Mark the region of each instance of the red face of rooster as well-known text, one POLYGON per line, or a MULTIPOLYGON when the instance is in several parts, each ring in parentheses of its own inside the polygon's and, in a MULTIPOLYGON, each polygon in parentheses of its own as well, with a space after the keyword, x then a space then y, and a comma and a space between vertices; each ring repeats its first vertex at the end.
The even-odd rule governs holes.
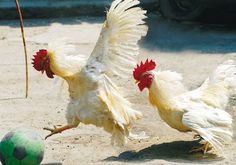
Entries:
POLYGON ((149 62, 148 59, 144 62, 146 63, 141 62, 140 65, 136 65, 138 66, 134 69, 133 74, 134 79, 137 81, 138 85, 138 86, 141 92, 144 88, 150 88, 151 85, 153 80, 154 76, 150 71, 154 69, 155 69, 156 65, 154 61, 150 60, 149 62))
POLYGON ((50 59, 48 55, 48 51, 44 49, 42 49, 38 51, 32 60, 33 60, 32 62, 33 66, 37 71, 41 71, 43 74, 45 70, 47 76, 50 78, 54 78, 53 74, 54 75, 55 74, 51 71, 50 66, 50 59))

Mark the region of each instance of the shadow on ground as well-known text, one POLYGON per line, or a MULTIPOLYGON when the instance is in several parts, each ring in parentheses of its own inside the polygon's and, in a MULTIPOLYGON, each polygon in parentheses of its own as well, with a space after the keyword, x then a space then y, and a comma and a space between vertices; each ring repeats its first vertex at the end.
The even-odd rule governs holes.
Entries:
POLYGON ((162 159, 171 162, 177 162, 182 161, 180 162, 186 161, 186 162, 190 161, 193 162, 193 161, 205 163, 203 162, 210 162, 222 160, 222 158, 217 156, 217 155, 210 153, 208 153, 204 155, 201 153, 195 153, 193 154, 189 153, 192 147, 197 146, 199 145, 198 141, 174 141, 176 142, 165 143, 151 146, 141 150, 137 152, 133 151, 126 151, 122 153, 118 156, 114 156, 106 158, 104 161, 116 161, 127 162, 144 161, 149 161, 157 159, 162 159))
POLYGON ((47 163, 45 164, 40 164, 43 165, 62 165, 62 163, 47 163))

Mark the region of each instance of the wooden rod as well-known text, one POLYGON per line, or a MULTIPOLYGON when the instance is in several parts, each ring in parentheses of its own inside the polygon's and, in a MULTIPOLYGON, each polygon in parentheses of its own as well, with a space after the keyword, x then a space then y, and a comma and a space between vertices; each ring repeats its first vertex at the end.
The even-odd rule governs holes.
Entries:
POLYGON ((24 47, 25 61, 25 78, 26 76, 25 83, 26 81, 25 86, 26 84, 25 89, 25 98, 29 97, 28 96, 29 78, 28 80, 28 57, 27 53, 26 44, 24 32, 24 25, 23 21, 22 14, 18 0, 15 0, 16 6, 19 16, 20 20, 20 24, 22 37, 24 47))

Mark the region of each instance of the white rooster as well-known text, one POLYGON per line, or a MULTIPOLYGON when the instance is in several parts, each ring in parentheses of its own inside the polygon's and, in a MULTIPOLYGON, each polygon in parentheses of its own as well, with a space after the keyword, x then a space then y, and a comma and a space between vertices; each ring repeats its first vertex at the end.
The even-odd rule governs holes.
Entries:
POLYGON ((134 78, 137 82, 141 92, 144 88, 149 88, 149 100, 152 105, 157 108, 160 116, 169 126, 182 132, 187 132, 192 131, 196 132, 199 136, 205 140, 205 143, 200 147, 192 149, 191 152, 196 152, 201 151, 205 153, 212 147, 221 152, 223 145, 230 142, 233 135, 231 126, 232 124, 232 117, 228 113, 224 111, 228 103, 229 97, 236 92, 236 62, 231 60, 225 62, 219 66, 217 68, 213 74, 198 88, 192 91, 187 91, 181 82, 182 76, 176 72, 168 71, 153 71, 156 66, 155 62, 151 60, 146 60, 146 62, 142 63, 135 68, 133 72, 134 78))
POLYGON ((51 129, 49 128, 44 128, 52 132, 46 138, 54 134, 60 133, 65 130, 77 127, 80 122, 87 124, 91 124, 104 128, 104 130, 112 134, 112 143, 123 145, 127 140, 127 138, 130 134, 130 128, 133 121, 140 118, 143 115, 139 112, 131 108, 131 104, 124 98, 116 85, 112 82, 111 77, 112 74, 120 75, 129 75, 132 71, 132 67, 135 66, 135 58, 139 52, 138 42, 147 32, 147 28, 144 21, 146 11, 137 6, 140 2, 137 0, 115 0, 112 3, 106 17, 100 36, 92 53, 86 60, 81 56, 68 56, 64 54, 65 51, 63 47, 57 47, 58 43, 49 45, 49 50, 42 49, 34 55, 33 64, 35 69, 43 73, 45 71, 48 77, 52 78, 56 75, 66 80, 69 86, 70 101, 67 107, 66 118, 69 124, 63 127, 51 129))

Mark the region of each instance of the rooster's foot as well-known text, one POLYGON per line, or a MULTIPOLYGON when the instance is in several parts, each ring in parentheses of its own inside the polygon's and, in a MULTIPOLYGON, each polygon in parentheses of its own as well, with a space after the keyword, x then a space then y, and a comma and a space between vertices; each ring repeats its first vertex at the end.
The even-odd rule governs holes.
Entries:
POLYGON ((209 146, 211 145, 207 142, 206 143, 199 147, 193 147, 190 151, 190 153, 201 152, 204 154, 208 151, 209 151, 213 148, 209 146))
POLYGON ((72 125, 68 125, 61 127, 57 128, 55 125, 54 128, 48 128, 46 127, 42 129, 52 132, 50 134, 45 137, 45 139, 46 139, 51 136, 55 134, 61 133, 62 132, 68 129, 70 129, 75 127, 77 126, 72 125))

